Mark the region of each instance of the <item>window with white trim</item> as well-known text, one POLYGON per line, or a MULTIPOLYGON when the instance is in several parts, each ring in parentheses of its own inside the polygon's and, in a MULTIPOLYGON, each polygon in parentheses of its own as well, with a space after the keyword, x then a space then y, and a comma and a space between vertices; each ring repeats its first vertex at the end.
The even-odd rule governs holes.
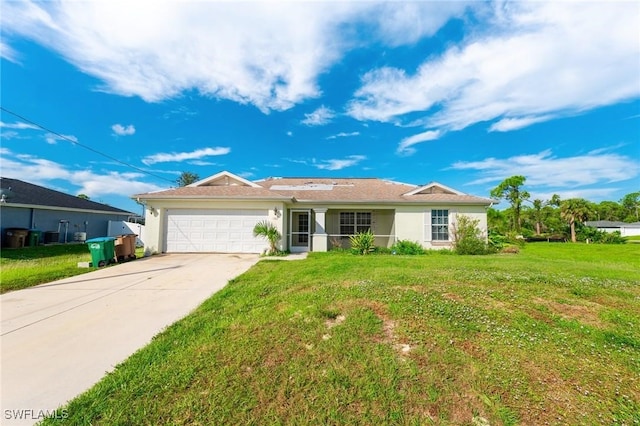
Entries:
POLYGON ((433 241, 449 241, 449 210, 443 209, 436 209, 431 211, 431 236, 433 241))
POLYGON ((352 235, 369 230, 371 230, 371 222, 372 216, 371 212, 340 212, 340 235, 352 235))

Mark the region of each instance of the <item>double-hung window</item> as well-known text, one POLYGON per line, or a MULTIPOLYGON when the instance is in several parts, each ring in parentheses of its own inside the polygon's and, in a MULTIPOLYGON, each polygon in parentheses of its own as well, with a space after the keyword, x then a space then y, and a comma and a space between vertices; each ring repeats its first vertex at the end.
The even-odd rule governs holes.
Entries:
POLYGON ((361 232, 365 232, 371 229, 371 212, 340 212, 340 235, 353 235, 361 232))
POLYGON ((431 236, 433 241, 449 241, 449 211, 444 209, 436 209, 431 211, 431 236))

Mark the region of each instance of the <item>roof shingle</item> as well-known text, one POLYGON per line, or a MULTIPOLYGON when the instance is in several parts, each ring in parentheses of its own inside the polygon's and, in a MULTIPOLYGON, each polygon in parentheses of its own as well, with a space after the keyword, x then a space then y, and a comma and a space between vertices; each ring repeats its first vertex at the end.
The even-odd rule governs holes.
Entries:
POLYGON ((142 199, 222 198, 290 200, 294 199, 298 202, 352 203, 449 203, 488 205, 496 201, 471 195, 451 193, 445 189, 441 191, 432 191, 410 195, 408 193, 416 190, 418 186, 374 178, 271 178, 263 180, 255 181, 260 187, 252 187, 240 185, 185 187, 177 188, 151 193, 136 195, 142 199))

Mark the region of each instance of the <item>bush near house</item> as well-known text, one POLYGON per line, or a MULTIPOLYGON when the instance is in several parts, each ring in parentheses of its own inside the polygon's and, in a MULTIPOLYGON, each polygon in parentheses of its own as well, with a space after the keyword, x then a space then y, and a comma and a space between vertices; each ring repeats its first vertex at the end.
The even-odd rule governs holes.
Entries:
POLYGON ((375 250, 375 237, 371 230, 366 230, 368 231, 358 233, 349 237, 350 239, 352 253, 353 252, 357 254, 364 255, 371 253, 375 250))
POLYGON ((425 254, 425 250, 422 245, 417 242, 406 240, 400 240, 395 243, 391 248, 391 252, 395 254, 402 255, 420 255, 425 254))
POLYGON ((489 253, 489 248, 480 228, 478 226, 479 220, 471 218, 465 215, 458 215, 455 224, 452 225, 454 250, 457 254, 468 255, 480 255, 489 253))

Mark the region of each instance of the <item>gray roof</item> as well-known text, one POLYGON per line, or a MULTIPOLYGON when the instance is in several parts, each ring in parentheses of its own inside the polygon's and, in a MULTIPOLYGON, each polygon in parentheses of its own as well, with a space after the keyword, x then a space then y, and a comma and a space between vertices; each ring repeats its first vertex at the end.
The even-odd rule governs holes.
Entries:
POLYGON ((104 204, 88 200, 33 184, 16 179, 0 177, 0 187, 4 196, 4 201, 2 205, 10 206, 14 204, 32 205, 46 207, 52 207, 85 210, 110 212, 125 215, 135 215, 133 213, 104 204))
POLYGON ((325 203, 329 204, 344 203, 382 203, 405 204, 413 203, 422 204, 449 204, 488 205, 498 203, 494 200, 461 193, 436 182, 421 187, 375 178, 272 178, 249 182, 228 172, 223 172, 188 186, 143 194, 139 194, 133 197, 147 200, 160 199, 251 199, 263 199, 307 203, 325 203))

